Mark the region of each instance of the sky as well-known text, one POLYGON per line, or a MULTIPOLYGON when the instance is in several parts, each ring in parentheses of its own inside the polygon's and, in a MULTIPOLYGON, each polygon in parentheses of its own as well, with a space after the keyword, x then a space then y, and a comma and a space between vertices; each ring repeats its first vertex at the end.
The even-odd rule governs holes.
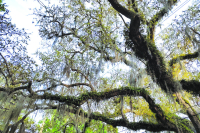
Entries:
MULTIPOLYGON (((5 3, 9 6, 6 8, 9 9, 10 13, 9 13, 12 19, 12 22, 19 28, 25 28, 28 33, 31 33, 30 37, 29 46, 27 47, 28 53, 30 56, 35 58, 34 54, 41 43, 41 39, 39 35, 38 30, 39 27, 35 26, 35 23, 32 23, 33 21, 34 16, 32 15, 33 13, 33 11, 29 9, 39 8, 40 7, 39 3, 35 0, 4 0, 3 3, 5 3)), ((193 0, 181 0, 181 1, 176 7, 172 8, 175 9, 180 5, 185 2, 189 1, 188 3, 172 15, 167 19, 164 18, 164 20, 162 23, 162 28, 157 28, 156 32, 156 36, 165 28, 168 26, 175 17, 188 7, 188 5, 191 5, 191 1, 193 0)), ((119 129, 119 131, 123 132, 124 129, 119 129)), ((41 1, 45 3, 45 0, 41 0, 41 1)), ((173 10, 172 11, 173 13, 173 10)))
POLYGON ((9 13, 12 19, 12 22, 19 28, 25 28, 28 33, 31 33, 30 38, 32 39, 29 42, 29 46, 27 48, 29 55, 32 55, 37 49, 38 48, 41 41, 41 38, 39 37, 38 30, 39 27, 36 27, 34 23, 31 22, 33 22, 33 18, 34 16, 32 15, 33 11, 28 9, 33 8, 39 7, 39 5, 36 1, 32 0, 6 0, 6 1, 4 0, 3 3, 5 2, 8 5, 7 10, 8 8, 10 12, 9 13))

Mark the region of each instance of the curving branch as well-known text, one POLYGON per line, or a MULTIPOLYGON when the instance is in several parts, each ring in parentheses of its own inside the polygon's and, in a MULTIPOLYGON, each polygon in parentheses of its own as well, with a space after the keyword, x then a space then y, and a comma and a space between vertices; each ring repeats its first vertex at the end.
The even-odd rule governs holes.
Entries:
MULTIPOLYGON (((78 114, 77 113, 78 108, 73 108, 72 110, 69 106, 67 109, 66 107, 66 111, 71 113, 76 114, 78 115, 82 117, 89 118, 89 120, 93 119, 94 120, 99 120, 108 124, 112 125, 113 127, 120 126, 127 127, 128 129, 135 130, 146 129, 144 130, 153 131, 155 132, 167 130, 168 131, 173 131, 178 132, 178 130, 175 125, 175 124, 170 125, 167 121, 164 123, 158 122, 160 123, 143 122, 144 121, 134 122, 130 122, 123 119, 114 120, 115 117, 119 117, 118 116, 120 113, 120 108, 118 115, 109 115, 107 114, 106 116, 97 112, 95 113, 91 113, 89 116, 89 114, 85 112, 81 109, 78 112, 78 114)), ((191 132, 191 131, 188 127, 189 120, 184 119, 184 120, 178 116, 174 114, 173 116, 177 118, 175 119, 178 119, 180 125, 186 127, 181 131, 187 132, 191 132)), ((48 107, 41 106, 39 109, 56 109, 59 107, 56 105, 48 105, 48 107)), ((156 108, 158 109, 156 110, 162 110, 160 109, 156 108)), ((145 98, 148 99, 148 96, 145 98)), ((140 93, 142 93, 141 91, 140 93)), ((87 122, 85 123, 87 124, 87 122)), ((87 126, 89 125, 85 125, 87 126)), ((139 94, 139 91, 138 92, 139 94)))
POLYGON ((200 53, 199 55, 199 52, 194 52, 194 53, 183 55, 177 57, 172 59, 172 60, 169 61, 169 65, 171 66, 181 60, 192 59, 199 57, 200 53))
POLYGON ((158 132, 161 131, 166 131, 164 130, 171 131, 176 131, 177 133, 177 129, 172 127, 169 127, 163 124, 155 124, 148 122, 141 122, 143 121, 137 122, 127 122, 123 119, 116 120, 110 119, 102 115, 98 114, 92 113, 90 116, 91 119, 98 120, 102 121, 113 126, 113 127, 120 126, 127 127, 129 129, 137 131, 136 130, 144 129, 150 131, 158 132))
MULTIPOLYGON (((170 127, 166 125, 168 124, 157 123, 157 124, 155 123, 139 121, 140 122, 130 122, 123 119, 113 120, 115 119, 108 117, 110 116, 104 116, 103 114, 97 113, 91 113, 89 117, 89 120, 99 120, 113 126, 113 127, 120 126, 127 127, 129 129, 137 131, 136 130, 144 129, 148 131, 152 131, 156 132, 163 131, 173 131, 177 132, 177 128, 173 126, 174 127, 170 127)), ((84 112, 81 108, 78 115, 83 117, 88 118, 88 113, 84 112)), ((71 113, 76 114, 77 110, 78 109, 67 109, 65 110, 71 113)), ((57 106, 51 106, 46 108, 42 107, 41 109, 57 109, 57 106)), ((86 122, 85 124, 90 124, 86 122)), ((85 126, 90 126, 88 125, 87 125, 85 126)), ((182 121, 181 123, 183 123, 182 121)))
POLYGON ((160 106, 156 105, 153 99, 151 98, 146 90, 141 88, 123 87, 121 87, 121 88, 108 91, 109 92, 93 92, 85 93, 79 96, 80 97, 69 96, 53 95, 49 93, 45 93, 44 95, 37 95, 36 98, 41 99, 48 99, 66 103, 68 105, 72 105, 79 106, 83 104, 90 99, 97 101, 109 99, 109 98, 121 95, 121 96, 125 95, 134 96, 142 96, 149 104, 150 108, 152 111, 152 112, 156 114, 156 116, 157 120, 163 124, 167 125, 166 126, 175 128, 176 126, 168 120, 160 106))
POLYGON ((50 93, 46 93, 42 95, 37 95, 36 98, 41 99, 47 99, 56 100, 60 102, 63 102, 69 105, 72 104, 79 106, 83 104, 90 99, 92 99, 98 101, 108 99, 115 96, 122 95, 134 95, 138 96, 140 92, 147 93, 149 93, 144 89, 136 88, 126 87, 122 87, 118 89, 114 89, 107 92, 91 92, 85 93, 79 96, 80 97, 68 96, 54 95, 50 93))
POLYGON ((123 15, 130 19, 136 15, 134 12, 127 9, 120 4, 119 4, 117 0, 108 0, 114 9, 119 12, 123 15))

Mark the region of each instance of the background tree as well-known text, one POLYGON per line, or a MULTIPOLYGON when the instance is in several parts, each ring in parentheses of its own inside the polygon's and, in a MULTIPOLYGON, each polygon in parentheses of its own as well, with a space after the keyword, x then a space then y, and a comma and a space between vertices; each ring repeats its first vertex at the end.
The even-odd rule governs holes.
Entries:
MULTIPOLYGON (((43 49, 37 52, 38 55, 42 62, 40 67, 34 66, 34 62, 22 60, 18 60, 20 64, 19 68, 16 72, 21 74, 19 74, 9 72, 16 66, 14 61, 7 59, 1 53, 2 61, 6 62, 1 67, 3 77, 1 87, 3 97, 14 96, 11 100, 17 98, 12 106, 10 101, 1 101, 5 103, 4 108, 8 106, 9 111, 3 112, 5 115, 3 128, 4 132, 15 132, 17 128, 21 131, 24 130, 24 119, 32 112, 36 110, 46 110, 46 116, 38 127, 38 132, 117 132, 116 126, 120 126, 125 127, 131 130, 138 130, 142 129, 155 132, 163 131, 186 132, 200 132, 200 122, 198 114, 199 79, 197 69, 194 74, 187 64, 198 57, 199 34, 198 23, 199 10, 200 6, 195 4, 178 19, 172 25, 174 29, 166 29, 165 34, 162 34, 162 43, 158 45, 155 36, 155 30, 160 21, 172 8, 179 1, 169 0, 140 1, 110 0, 94 0, 89 2, 80 0, 66 1, 62 1, 57 5, 45 5, 39 0, 38 1, 41 5, 41 9, 35 9, 36 20, 40 28, 40 34, 43 39, 43 49), (18 116, 24 113, 20 111, 27 111, 23 118, 17 121, 18 116), (178 113, 184 114, 190 118, 188 120, 177 115, 178 113), (109 75, 102 73, 108 69, 109 75), (161 45, 163 49, 157 47, 161 45), (187 20, 183 19, 186 16, 187 20), (8 65, 8 60, 11 65, 8 65), (128 117, 129 114, 133 115, 128 117)), ((7 53, 6 49, 2 49, 2 53, 7 53)), ((20 58, 24 56, 18 52, 20 58)))

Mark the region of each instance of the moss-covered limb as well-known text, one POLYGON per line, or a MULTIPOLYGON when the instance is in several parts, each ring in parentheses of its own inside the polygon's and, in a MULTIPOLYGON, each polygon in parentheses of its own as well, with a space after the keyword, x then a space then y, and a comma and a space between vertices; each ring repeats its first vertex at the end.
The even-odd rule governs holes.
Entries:
POLYGON ((135 130, 145 129, 145 130, 157 132, 160 131, 166 131, 164 130, 171 131, 177 131, 176 128, 166 126, 162 124, 155 124, 147 122, 128 122, 128 123, 124 120, 122 119, 116 120, 108 118, 100 114, 94 113, 93 112, 90 116, 91 119, 98 120, 102 121, 113 126, 113 127, 120 126, 127 127, 128 129, 135 130))
POLYGON ((76 98, 77 97, 67 96, 54 95, 47 93, 46 93, 42 96, 38 96, 38 98, 43 99, 45 99, 56 100, 60 102, 64 102, 69 105, 73 104, 74 105, 79 106, 85 103, 88 99, 92 99, 97 101, 104 100, 108 99, 115 96, 124 95, 141 96, 149 103, 149 106, 153 113, 157 114, 156 115, 157 120, 163 124, 164 124, 167 126, 175 128, 175 125, 168 120, 167 119, 163 111, 160 107, 159 105, 155 104, 154 100, 151 98, 146 90, 141 88, 123 87, 119 89, 117 89, 111 90, 107 92, 91 92, 83 94, 80 96, 76 98))
POLYGON ((162 90, 166 91, 164 92, 169 92, 169 88, 171 92, 176 92, 177 90, 175 82, 171 73, 167 71, 166 67, 165 62, 162 55, 155 45, 151 40, 147 40, 140 34, 139 30, 140 22, 140 18, 138 17, 136 17, 131 20, 130 31, 130 32, 129 36, 133 43, 128 46, 129 47, 133 50, 138 58, 143 59, 147 61, 146 66, 147 64, 147 69, 148 73, 157 84, 161 86, 162 90))
MULTIPOLYGON (((156 47, 155 43, 151 43, 153 42, 150 40, 146 40, 141 34, 139 31, 140 23, 140 18, 138 17, 134 17, 136 18, 132 18, 130 26, 130 32, 129 36, 132 41, 134 45, 130 45, 129 47, 134 51, 137 57, 143 59, 147 61, 147 71, 148 73, 159 86, 160 84, 161 89, 168 93, 170 92, 174 92, 174 93, 178 92, 181 88, 181 87, 178 82, 177 82, 174 80, 172 75, 171 72, 167 71, 165 63, 163 57, 160 52, 156 47)), ((195 129, 200 132, 198 129, 198 126, 200 130, 200 122, 192 115, 193 113, 191 110, 191 108, 187 108, 187 104, 183 104, 185 103, 183 100, 178 100, 179 103, 184 105, 187 110, 187 113, 194 126, 196 127, 195 129)))
MULTIPOLYGON (((117 121, 118 120, 113 120, 113 116, 107 115, 105 116, 101 114, 97 113, 92 113, 92 115, 90 115, 90 119, 103 121, 104 122, 111 125, 115 127, 116 126, 123 126, 133 130, 136 130, 145 129, 149 131, 162 131, 166 130, 171 131, 177 131, 177 129, 176 127, 172 125, 172 128, 167 122, 163 124, 159 123, 159 124, 144 122, 137 122, 133 123, 129 122, 124 123, 123 122, 125 120, 121 119, 117 121), (119 122, 123 123, 123 125, 119 124, 118 122, 119 122), (153 128, 158 128, 158 130, 157 130, 153 128), (144 127, 148 126, 147 127, 147 128, 144 127)), ((178 124, 178 127, 182 129, 185 133, 192 132, 190 128, 190 121, 186 119, 182 119, 182 118, 174 114, 171 114, 168 118, 170 122, 170 123, 174 123, 178 124), (176 120, 178 121, 175 121, 176 120)), ((81 108, 78 115, 81 116, 85 116, 83 117, 88 118, 88 113, 84 112, 81 108)), ((74 109, 67 109, 65 110, 71 113, 75 114, 77 113, 77 109, 73 108, 74 109)), ((50 108, 45 108, 46 109, 57 109, 58 107, 54 105, 55 106, 50 106, 50 108)), ((120 116, 118 115, 114 116, 116 117, 120 116)), ((119 109, 119 113, 120 115, 120 111, 119 109)), ((40 108, 43 109, 45 109, 44 108, 40 108)))
MULTIPOLYGON (((127 127, 129 129, 133 130, 137 131, 135 130, 145 129, 145 130, 157 132, 162 131, 173 131, 177 132, 177 130, 176 128, 167 126, 167 123, 165 124, 158 123, 158 124, 147 122, 128 122, 122 119, 116 120, 114 120, 114 119, 107 116, 101 115, 103 114, 95 113, 91 113, 89 119, 98 120, 106 123, 113 126, 113 127, 120 126, 127 127)), ((79 116, 83 116, 87 118, 88 118, 88 114, 81 109, 78 114, 79 116), (84 112, 84 115, 83 114, 84 112)), ((77 110, 78 109, 70 109, 68 110, 69 109, 65 110, 71 113, 76 114, 77 110)), ((44 110, 45 109, 57 109, 57 106, 52 106, 48 108, 40 108, 44 110)))
POLYGON ((172 60, 169 61, 169 65, 171 66, 176 63, 180 60, 182 60, 191 59, 199 57, 199 52, 194 52, 194 53, 183 55, 177 57, 172 59, 172 60))
POLYGON ((47 93, 41 96, 37 96, 39 97, 37 98, 44 99, 56 100, 60 102, 64 102, 68 105, 72 105, 79 106, 85 103, 88 99, 92 99, 97 101, 109 99, 109 98, 121 95, 142 96, 146 101, 147 101, 152 112, 155 113, 156 118, 160 124, 161 122, 166 127, 176 129, 176 127, 175 123, 171 122, 165 114, 164 112, 159 105, 155 104, 154 100, 151 98, 146 90, 141 88, 124 87, 120 87, 122 88, 112 90, 105 92, 91 92, 83 94, 77 98, 72 96, 66 96, 54 95, 47 93))
POLYGON ((196 80, 191 80, 187 81, 185 80, 181 80, 180 82, 182 86, 182 88, 188 92, 192 93, 192 94, 196 95, 200 94, 200 82, 196 80))
POLYGON ((97 120, 99 120, 111 125, 115 127, 117 126, 121 126, 126 127, 132 130, 136 130, 145 129, 149 131, 153 131, 155 132, 167 130, 168 131, 173 131, 178 132, 178 130, 175 123, 179 122, 178 123, 177 125, 179 129, 180 128, 182 129, 180 130, 186 133, 190 133, 194 132, 190 129, 190 121, 186 119, 182 119, 178 116, 174 114, 173 115, 173 119, 167 118, 171 120, 167 120, 162 124, 158 124, 147 122, 128 122, 123 119, 117 120, 110 119, 109 117, 104 116, 100 114, 92 113, 94 114, 91 114, 90 118, 97 120), (177 121, 177 122, 174 120, 175 118, 177 121), (172 124, 173 123, 175 124, 172 124))
POLYGON ((92 99, 97 101, 104 100, 108 99, 115 96, 124 95, 140 96, 142 94, 148 94, 148 93, 145 89, 141 88, 126 87, 122 87, 120 88, 119 88, 104 92, 91 92, 85 93, 79 96, 80 97, 68 96, 63 96, 56 94, 54 95, 50 93, 45 93, 42 95, 37 95, 36 93, 35 97, 40 99, 57 100, 55 101, 63 102, 69 105, 74 105, 79 106, 85 103, 88 99, 92 99))

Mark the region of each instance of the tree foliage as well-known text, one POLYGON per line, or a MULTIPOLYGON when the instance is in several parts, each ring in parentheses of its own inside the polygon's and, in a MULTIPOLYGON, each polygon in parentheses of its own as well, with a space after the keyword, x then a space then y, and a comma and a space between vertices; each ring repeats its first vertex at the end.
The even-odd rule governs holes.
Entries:
POLYGON ((200 5, 196 2, 167 28, 160 36, 158 41, 155 37, 155 30, 160 22, 178 2, 177 0, 141 0, 95 0, 91 1, 77 0, 67 0, 58 2, 57 5, 45 4, 38 0, 42 8, 34 10, 36 24, 40 27, 39 31, 40 35, 43 39, 41 49, 36 53, 39 57, 42 63, 38 65, 27 55, 26 50, 28 35, 24 30, 20 30, 15 27, 6 16, 8 11, 1 15, 1 23, 0 72, 2 76, 0 80, 1 124, 1 131, 14 133, 16 131, 23 132, 27 129, 42 132, 117 132, 119 126, 135 131, 143 129, 147 131, 159 132, 162 131, 187 132, 200 132, 199 105, 199 70, 191 66, 194 62, 198 63, 200 38, 199 25, 199 11, 200 5), (43 110, 44 118, 32 129, 33 121, 27 116, 37 110, 43 110), (183 115, 187 116, 186 118, 180 117, 183 115))

